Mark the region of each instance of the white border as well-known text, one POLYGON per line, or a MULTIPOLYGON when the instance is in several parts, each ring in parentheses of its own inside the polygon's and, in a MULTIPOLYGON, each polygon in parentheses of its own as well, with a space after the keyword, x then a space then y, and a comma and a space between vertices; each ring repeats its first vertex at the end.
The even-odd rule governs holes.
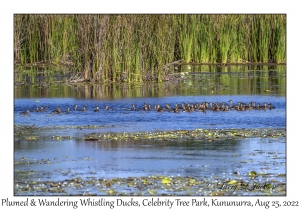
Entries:
MULTIPOLYGON (((1 106, 2 113, 1 120, 1 144, 0 151, 1 157, 0 200, 0 208, 3 209, 9 208, 1 206, 2 199, 8 198, 12 200, 24 200, 24 197, 14 197, 13 192, 13 99, 13 14, 18 13, 164 13, 211 13, 215 14, 224 13, 282 13, 287 14, 287 92, 287 182, 287 197, 242 197, 237 198, 233 197, 218 197, 218 200, 249 200, 254 201, 258 198, 262 200, 277 200, 281 201, 290 200, 299 200, 299 192, 300 188, 298 179, 300 171, 297 163, 299 158, 299 140, 298 100, 300 88, 295 85, 299 82, 299 68, 296 62, 300 61, 299 56, 299 12, 296 10, 297 6, 296 1, 262 0, 243 1, 239 0, 231 1, 218 0, 211 1, 189 0, 157 1, 159 0, 145 1, 138 0, 130 1, 91 1, 87 0, 78 2, 74 1, 66 1, 56 0, 46 1, 28 0, 26 1, 17 0, 13 1, 1 1, 0 5, 1 11, 0 15, 1 33, 0 45, 1 61, 0 68, 2 73, 0 78, 1 106)), ((136 197, 136 199, 141 201, 145 197, 136 197)), ((171 209, 182 209, 179 207, 174 207, 171 209)), ((191 199, 185 197, 181 199, 191 199)), ((287 209, 282 207, 279 209, 287 209)))

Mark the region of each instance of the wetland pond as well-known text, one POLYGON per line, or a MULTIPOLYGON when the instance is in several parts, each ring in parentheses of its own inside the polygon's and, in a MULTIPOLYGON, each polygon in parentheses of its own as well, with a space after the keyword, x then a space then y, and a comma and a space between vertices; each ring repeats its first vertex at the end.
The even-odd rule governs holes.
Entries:
POLYGON ((66 82, 69 73, 46 69, 15 69, 14 104, 14 195, 21 195, 199 195, 286 195, 286 65, 259 66, 255 65, 236 65, 226 66, 208 65, 182 66, 174 73, 178 80, 161 83, 123 84, 97 84, 93 83, 75 84, 66 82), (61 107, 61 114, 52 113, 57 107, 61 107), (35 112, 36 107, 40 110, 43 105, 44 112, 35 112), (203 102, 208 102, 207 108, 203 108, 203 102), (30 114, 20 114, 28 109, 30 114), (75 103, 79 108, 74 111, 75 103), (27 77, 29 70, 32 76, 27 77), (94 111, 99 106, 99 112, 94 111), (176 103, 179 108, 175 111, 176 103), (238 106, 238 102, 245 106, 238 106), (232 108, 229 106, 232 99, 232 108))

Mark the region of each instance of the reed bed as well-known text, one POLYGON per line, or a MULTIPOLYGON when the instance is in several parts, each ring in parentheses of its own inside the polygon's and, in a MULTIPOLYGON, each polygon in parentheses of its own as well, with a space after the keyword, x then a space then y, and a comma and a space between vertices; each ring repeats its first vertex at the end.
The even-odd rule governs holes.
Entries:
POLYGON ((171 15, 109 15, 105 14, 97 15, 75 15, 71 14, 65 15, 44 14, 40 15, 31 15, 15 14, 14 19, 14 49, 15 63, 22 65, 52 64, 63 65, 71 65, 77 72, 77 79, 97 81, 128 82, 159 81, 168 80, 168 74, 174 70, 170 63, 180 60, 186 63, 242 63, 246 62, 275 63, 284 63, 286 59, 286 15, 282 14, 252 15, 199 15, 171 15))

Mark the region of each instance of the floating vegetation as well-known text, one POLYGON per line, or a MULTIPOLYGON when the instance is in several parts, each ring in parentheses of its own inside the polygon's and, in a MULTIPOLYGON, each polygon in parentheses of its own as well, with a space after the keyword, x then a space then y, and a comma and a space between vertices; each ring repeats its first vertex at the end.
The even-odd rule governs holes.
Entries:
POLYGON ((77 129, 81 130, 85 129, 83 137, 79 139, 74 136, 61 136, 59 135, 53 136, 52 135, 50 139, 59 140, 70 140, 75 139, 89 141, 118 140, 136 140, 148 140, 171 141, 207 141, 213 143, 224 140, 233 139, 258 138, 271 138, 286 137, 286 129, 275 128, 259 129, 207 129, 181 130, 163 131, 151 132, 137 132, 127 133, 129 132, 115 133, 111 132, 107 133, 100 133, 94 132, 90 133, 90 129, 94 129, 101 128, 101 126, 65 126, 43 127, 27 126, 15 125, 15 138, 19 139, 26 135, 30 135, 38 133, 42 136, 41 137, 35 136, 24 137, 27 140, 49 139, 47 136, 47 132, 60 132, 60 130, 69 129, 77 129))
POLYGON ((249 176, 253 178, 257 176, 257 173, 254 171, 250 171, 249 174, 249 176))
POLYGON ((216 141, 219 141, 231 139, 257 138, 269 138, 286 137, 286 130, 284 129, 223 129, 215 129, 211 130, 203 129, 196 129, 194 130, 163 131, 157 132, 150 132, 120 133, 92 134, 93 137, 90 136, 89 138, 103 140, 149 140, 174 141, 187 141, 191 140, 202 141, 207 141, 213 143, 216 141))
MULTIPOLYGON (((95 177, 84 179, 79 177, 56 182, 50 181, 19 181, 15 183, 14 191, 16 195, 82 195, 113 195, 117 196, 148 195, 202 195, 206 196, 231 195, 286 195, 286 184, 278 181, 266 181, 259 183, 259 180, 249 180, 246 178, 242 178, 237 181, 235 180, 229 181, 225 178, 214 177, 208 178, 183 176, 173 177, 164 176, 150 175, 150 176, 119 178, 104 179, 95 177)), ((18 174, 22 172, 14 172, 18 174)))
POLYGON ((164 177, 161 182, 163 184, 170 184, 171 183, 171 179, 168 177, 164 177))

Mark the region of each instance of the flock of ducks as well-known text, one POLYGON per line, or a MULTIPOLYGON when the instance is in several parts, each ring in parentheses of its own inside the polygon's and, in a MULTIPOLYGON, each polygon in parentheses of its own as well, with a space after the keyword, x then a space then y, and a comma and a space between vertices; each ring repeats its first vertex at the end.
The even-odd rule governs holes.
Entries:
MULTIPOLYGON (((190 103, 186 103, 182 102, 181 105, 177 104, 173 107, 168 103, 163 106, 156 104, 152 107, 150 104, 144 103, 143 107, 137 108, 135 104, 132 104, 131 108, 127 108, 126 110, 131 111, 148 111, 153 110, 159 112, 164 112, 164 111, 177 113, 182 112, 192 112, 197 111, 201 112, 206 113, 207 110, 214 111, 214 112, 236 110, 236 111, 257 110, 271 110, 275 108, 272 104, 268 104, 265 102, 262 104, 250 101, 248 104, 239 101, 237 105, 234 105, 231 99, 228 104, 224 102, 218 103, 220 102, 212 103, 214 102, 190 103)), ((64 113, 68 114, 74 111, 86 112, 88 108, 84 105, 82 109, 79 109, 77 104, 75 104, 73 109, 69 108, 68 107, 66 111, 62 111, 60 107, 57 108, 50 113, 53 114, 60 114, 64 113)), ((35 107, 37 108, 32 112, 48 112, 48 106, 35 107)), ((28 108, 27 111, 19 113, 22 115, 29 115, 31 111, 28 108)), ((107 105, 103 108, 107 111, 110 110, 115 110, 107 105)), ((93 112, 100 112, 100 106, 96 106, 93 112)))

